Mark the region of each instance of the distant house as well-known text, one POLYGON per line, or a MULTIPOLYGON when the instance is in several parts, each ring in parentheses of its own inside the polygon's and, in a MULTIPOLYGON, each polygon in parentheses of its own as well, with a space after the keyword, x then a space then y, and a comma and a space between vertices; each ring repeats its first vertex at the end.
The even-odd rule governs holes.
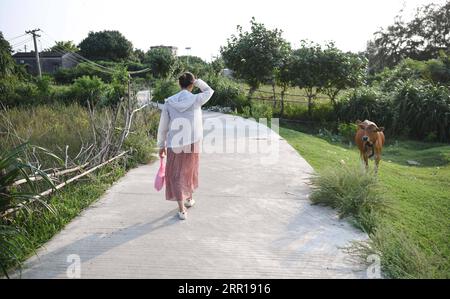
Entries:
MULTIPOLYGON (((39 52, 40 57, 40 61, 42 73, 47 73, 51 74, 55 73, 58 69, 63 68, 73 68, 78 64, 74 54, 70 53, 62 54, 54 52, 39 52)), ((38 75, 38 70, 35 52, 18 52, 12 56, 19 65, 24 65, 28 72, 34 75, 38 75)))
POLYGON ((163 48, 165 49, 169 49, 175 57, 176 55, 177 57, 177 52, 178 48, 173 46, 165 46, 162 45, 158 46, 154 46, 150 47, 150 50, 163 48))

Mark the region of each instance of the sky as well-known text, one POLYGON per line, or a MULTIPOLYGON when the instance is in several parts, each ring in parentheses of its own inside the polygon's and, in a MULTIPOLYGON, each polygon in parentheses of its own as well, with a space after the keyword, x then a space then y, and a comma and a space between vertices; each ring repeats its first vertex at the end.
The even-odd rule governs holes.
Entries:
MULTIPOLYGON (((92 31, 111 30, 119 30, 135 47, 145 51, 156 45, 168 45, 178 47, 178 55, 196 55, 208 61, 220 53, 220 48, 232 34, 236 34, 236 25, 242 25, 244 29, 249 29, 252 16, 271 29, 277 28, 282 29, 284 38, 294 46, 298 46, 301 40, 308 39, 322 44, 328 41, 334 41, 341 50, 357 52, 364 50, 367 42, 380 27, 386 27, 393 23, 394 18, 403 7, 407 16, 411 16, 416 7, 431 3, 443 4, 447 0, 270 0, 121 0, 0 0, 0 29, 7 40, 20 36, 30 29, 41 28, 43 32, 38 44, 38 49, 51 47, 55 40, 70 40, 78 44, 92 31)), ((26 36, 9 41, 15 49, 23 51, 26 44, 28 51, 33 45, 26 36)))

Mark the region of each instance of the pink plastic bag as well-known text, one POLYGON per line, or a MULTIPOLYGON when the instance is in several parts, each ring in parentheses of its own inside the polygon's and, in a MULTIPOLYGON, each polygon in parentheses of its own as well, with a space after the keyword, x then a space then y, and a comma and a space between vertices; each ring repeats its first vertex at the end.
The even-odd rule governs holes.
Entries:
POLYGON ((154 186, 157 191, 159 191, 163 188, 165 180, 165 162, 164 158, 161 158, 160 161, 160 167, 155 178, 154 186))

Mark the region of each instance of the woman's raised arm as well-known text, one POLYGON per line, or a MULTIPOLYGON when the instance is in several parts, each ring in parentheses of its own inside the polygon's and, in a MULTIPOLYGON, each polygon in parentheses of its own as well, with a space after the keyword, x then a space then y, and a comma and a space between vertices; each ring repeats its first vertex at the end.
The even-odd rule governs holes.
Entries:
POLYGON ((195 86, 201 90, 201 93, 197 94, 196 95, 196 100, 195 102, 197 106, 202 106, 209 101, 214 93, 214 90, 205 82, 201 79, 198 79, 194 81, 194 86, 195 86))

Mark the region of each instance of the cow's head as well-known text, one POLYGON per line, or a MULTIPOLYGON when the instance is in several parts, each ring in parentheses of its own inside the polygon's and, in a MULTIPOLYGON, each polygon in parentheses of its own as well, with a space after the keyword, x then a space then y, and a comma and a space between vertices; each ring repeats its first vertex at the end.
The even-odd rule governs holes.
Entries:
POLYGON ((380 132, 384 131, 384 127, 379 127, 374 123, 370 121, 366 120, 367 121, 362 122, 358 120, 356 123, 359 128, 360 129, 364 131, 364 133, 362 136, 362 141, 367 144, 372 145, 377 141, 378 137, 378 132, 380 132))

